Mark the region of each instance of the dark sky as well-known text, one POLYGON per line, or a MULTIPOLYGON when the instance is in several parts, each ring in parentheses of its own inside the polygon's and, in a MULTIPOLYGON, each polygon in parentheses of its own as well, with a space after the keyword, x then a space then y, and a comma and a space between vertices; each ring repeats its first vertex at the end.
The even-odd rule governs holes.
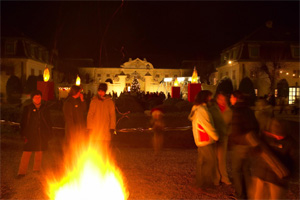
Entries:
POLYGON ((102 43, 101 62, 107 64, 114 61, 120 62, 125 54, 124 60, 130 57, 148 58, 151 63, 151 56, 159 55, 169 60, 171 56, 178 60, 189 59, 218 57, 221 50, 231 45, 264 24, 268 20, 273 20, 274 26, 281 25, 299 29, 299 1, 250 1, 246 2, 238 1, 192 1, 188 2, 182 1, 125 1, 121 7, 121 1, 92 1, 88 2, 78 1, 73 2, 67 1, 63 2, 59 1, 47 2, 39 1, 15 2, 1 1, 1 23, 9 24, 50 49, 56 44, 61 58, 92 58, 99 61, 100 49, 102 43))

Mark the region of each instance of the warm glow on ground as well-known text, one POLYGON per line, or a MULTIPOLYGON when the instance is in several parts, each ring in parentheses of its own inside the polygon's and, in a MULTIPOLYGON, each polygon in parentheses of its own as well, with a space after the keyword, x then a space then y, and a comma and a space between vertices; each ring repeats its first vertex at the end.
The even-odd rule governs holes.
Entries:
POLYGON ((99 148, 93 148, 93 145, 89 145, 86 149, 81 152, 73 152, 78 148, 74 146, 68 155, 72 156, 65 159, 69 163, 65 167, 66 169, 61 178, 50 178, 51 176, 47 179, 48 185, 48 195, 51 200, 65 200, 70 199, 74 200, 93 199, 128 199, 129 194, 125 187, 121 172, 116 166, 114 166, 107 150, 99 150, 99 148), (69 165, 73 162, 73 166, 69 165))

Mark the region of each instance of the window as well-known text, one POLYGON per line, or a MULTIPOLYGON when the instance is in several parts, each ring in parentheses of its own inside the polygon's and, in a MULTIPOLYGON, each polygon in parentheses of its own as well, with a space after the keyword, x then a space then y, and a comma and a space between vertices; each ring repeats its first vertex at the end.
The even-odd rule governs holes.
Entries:
POLYGON ((258 58, 260 54, 259 46, 249 46, 249 57, 252 58, 258 58))
POLYGON ((254 89, 255 91, 255 92, 256 97, 258 93, 258 89, 254 89))
POLYGON ((106 74, 106 77, 110 77, 110 74, 106 74))
POLYGON ((295 46, 291 48, 292 50, 292 57, 295 58, 299 58, 300 57, 299 52, 299 47, 295 47, 295 46))
POLYGON ((97 77, 101 77, 101 74, 97 74, 97 77))
POLYGON ((237 49, 234 49, 233 52, 233 58, 231 59, 236 60, 237 58, 237 53, 238 53, 237 49))
POLYGON ((35 71, 32 67, 31 70, 31 75, 35 76, 33 75, 35 75, 35 71))
POLYGON ((35 56, 35 49, 33 45, 30 45, 30 55, 33 59, 35 56))
POLYGON ((300 95, 300 88, 298 87, 290 87, 289 90, 289 98, 288 100, 289 104, 293 104, 295 100, 296 96, 298 99, 300 95))
POLYGON ((16 46, 15 44, 17 44, 13 41, 7 41, 5 44, 5 54, 8 55, 15 55, 16 49, 15 50, 16 46))
POLYGON ((170 76, 167 74, 165 74, 166 79, 168 77, 170 76))
POLYGON ((236 70, 233 70, 232 75, 232 79, 235 80, 236 78, 236 70))
POLYGON ((156 78, 160 78, 160 75, 158 74, 155 75, 156 78))

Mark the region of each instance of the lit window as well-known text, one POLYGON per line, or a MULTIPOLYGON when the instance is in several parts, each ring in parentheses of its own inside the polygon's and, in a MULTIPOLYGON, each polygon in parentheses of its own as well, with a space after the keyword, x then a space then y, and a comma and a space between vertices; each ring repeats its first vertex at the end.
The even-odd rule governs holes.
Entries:
POLYGON ((300 88, 298 87, 290 87, 289 90, 289 104, 293 104, 295 100, 295 97, 298 97, 299 99, 300 93, 300 88))
POLYGON ((278 91, 279 90, 275 89, 274 96, 277 97, 278 97, 278 91))
POLYGON ((255 91, 255 92, 256 97, 258 93, 258 89, 254 89, 255 91))

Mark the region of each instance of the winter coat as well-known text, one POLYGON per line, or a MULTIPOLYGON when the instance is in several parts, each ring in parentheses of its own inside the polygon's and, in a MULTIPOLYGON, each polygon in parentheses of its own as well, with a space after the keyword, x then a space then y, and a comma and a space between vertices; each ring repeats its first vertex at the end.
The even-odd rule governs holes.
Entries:
POLYGON ((229 125, 231 122, 232 117, 232 113, 231 109, 227 106, 223 112, 220 109, 217 103, 215 102, 214 101, 210 107, 209 105, 209 110, 211 114, 215 127, 216 130, 219 136, 219 141, 220 141, 224 140, 222 139, 228 136, 230 132, 229 131, 229 125))
POLYGON ((259 128, 258 123, 255 116, 253 111, 250 108, 245 102, 236 102, 236 103, 232 108, 232 116, 231 129, 231 133, 229 136, 229 146, 236 145, 249 145, 248 141, 246 139, 246 134, 252 132, 256 135, 258 135, 259 128))
POLYGON ((112 129, 116 130, 116 120, 115 105, 113 101, 109 96, 105 96, 101 99, 97 94, 92 100, 90 104, 90 105, 87 118, 87 128, 91 130, 91 137, 96 140, 109 141, 111 140, 111 134, 110 130, 112 129))
POLYGON ((47 150, 48 146, 48 141, 52 136, 52 125, 49 111, 47 107, 43 104, 42 103, 39 109, 35 108, 37 107, 32 103, 24 107, 22 115, 21 124, 21 136, 25 138, 24 151, 43 151, 47 150))
POLYGON ((192 122, 194 140, 197 147, 206 146, 213 143, 219 139, 219 137, 214 126, 214 124, 210 113, 209 112, 206 104, 201 104, 203 105, 194 105, 189 116, 189 118, 192 122))
POLYGON ((82 135, 85 134, 86 130, 86 103, 81 101, 80 98, 78 98, 68 97, 64 103, 63 108, 64 117, 65 121, 65 136, 67 141, 71 139, 73 135, 74 136, 78 134, 82 135))

